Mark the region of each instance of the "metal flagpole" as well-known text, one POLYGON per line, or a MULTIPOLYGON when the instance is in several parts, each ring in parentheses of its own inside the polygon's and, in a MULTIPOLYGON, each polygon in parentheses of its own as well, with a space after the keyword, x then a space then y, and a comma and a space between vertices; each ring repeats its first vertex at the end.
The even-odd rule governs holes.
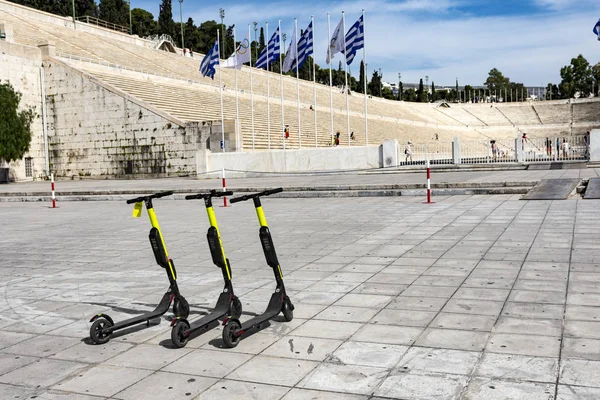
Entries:
POLYGON ((315 147, 318 147, 318 142, 317 121, 317 112, 316 81, 316 74, 314 46, 314 41, 315 43, 314 36, 315 29, 314 20, 314 16, 311 16, 312 33, 313 39, 312 43, 313 49, 312 61, 313 67, 313 111, 314 117, 315 139, 315 147))
MULTIPOLYGON (((222 146, 221 148, 222 152, 225 152, 225 132, 224 119, 223 100, 222 77, 221 61, 222 60, 218 59, 219 63, 219 79, 220 97, 221 119, 222 127, 221 125, 222 135, 222 146)), ((220 54, 219 37, 219 30, 217 30, 217 54, 220 54)))
MULTIPOLYGON (((252 70, 253 70, 252 63, 251 59, 250 61, 250 86, 251 108, 251 122, 252 128, 251 126, 252 134, 252 148, 254 151, 255 147, 255 141, 254 120, 254 110, 253 91, 252 70)), ((250 40, 251 36, 251 28, 249 23, 248 25, 248 37, 250 40)), ((250 47, 248 51, 251 51, 251 44, 250 47)))
POLYGON ((331 43, 330 20, 330 13, 327 13, 328 25, 328 43, 329 65, 329 70, 330 102, 330 108, 331 130, 331 143, 333 146, 334 136, 333 110, 332 82, 332 70, 331 47, 331 43))
MULTIPOLYGON (((284 106, 284 95, 283 86, 282 59, 283 53, 280 49, 279 65, 280 63, 280 86, 281 106, 281 110, 282 128, 281 133, 283 140, 283 149, 285 150, 286 146, 285 129, 284 106)), ((278 23, 279 30, 280 48, 281 50, 281 42, 282 44, 281 35, 281 20, 279 20, 278 23)), ((285 49, 282 50, 285 51, 285 49)))
POLYGON ((235 24, 233 27, 234 52, 235 67, 234 70, 235 81, 236 103, 236 120, 234 126, 235 131, 236 135, 236 151, 240 152, 240 144, 239 131, 238 127, 239 125, 239 112, 238 89, 238 63, 237 56, 238 50, 237 46, 236 37, 235 24))
POLYGON ((344 57, 345 71, 344 69, 345 77, 345 86, 344 90, 346 95, 346 107, 347 121, 347 125, 348 145, 351 146, 350 139, 350 126, 349 109, 348 86, 348 68, 346 55, 347 55, 346 41, 345 37, 346 33, 345 26, 345 15, 343 10, 342 12, 342 16, 343 32, 342 32, 344 40, 344 57))
POLYGON ((363 64, 364 66, 363 70, 364 74, 363 78, 364 82, 364 102, 365 124, 365 135, 366 145, 368 146, 369 142, 368 137, 368 118, 367 95, 367 74, 366 65, 367 61, 366 60, 366 50, 365 27, 365 23, 364 18, 365 12, 363 8, 362 12, 363 20, 363 64))
POLYGON ((297 45, 298 41, 297 21, 296 17, 294 20, 296 36, 292 39, 295 41, 296 72, 297 84, 297 101, 298 123, 298 140, 299 148, 301 148, 301 130, 300 107, 300 102, 299 83, 299 79, 298 56, 298 49, 297 45))
POLYGON ((266 52, 267 57, 266 62, 267 62, 266 66, 267 78, 267 117, 268 115, 267 123, 267 127, 268 133, 267 131, 268 141, 268 149, 270 150, 271 146, 270 133, 270 99, 269 70, 269 44, 270 40, 268 28, 268 22, 266 22, 266 37, 268 38, 269 42, 267 42, 267 54, 266 52))

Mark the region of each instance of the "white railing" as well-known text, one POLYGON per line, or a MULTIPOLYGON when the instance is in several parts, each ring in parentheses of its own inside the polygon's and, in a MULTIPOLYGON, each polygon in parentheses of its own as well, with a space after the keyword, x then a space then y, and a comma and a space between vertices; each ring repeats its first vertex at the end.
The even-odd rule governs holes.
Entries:
POLYGON ((152 42, 155 49, 159 47, 163 42, 167 42, 173 45, 173 47, 176 47, 175 43, 170 35, 166 34, 158 35, 159 34, 153 35, 143 38, 152 42))
POLYGON ((523 150, 523 162, 530 162, 584 160, 588 159, 589 155, 589 147, 586 135, 578 135, 576 136, 555 136, 543 138, 533 138, 521 139, 523 150))

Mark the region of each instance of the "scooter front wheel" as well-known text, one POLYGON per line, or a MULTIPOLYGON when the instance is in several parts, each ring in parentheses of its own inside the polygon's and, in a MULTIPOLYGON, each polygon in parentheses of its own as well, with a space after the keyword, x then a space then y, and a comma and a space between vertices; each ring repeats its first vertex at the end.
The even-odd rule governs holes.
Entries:
POLYGON ((186 299, 182 296, 179 296, 181 297, 175 299, 173 306, 173 313, 174 313, 176 317, 185 318, 189 317, 189 313, 190 309, 189 304, 186 299))
POLYGON ((294 308, 291 302, 292 301, 287 298, 286 298, 283 303, 282 310, 283 315, 286 322, 288 322, 292 321, 293 317, 293 310, 294 308))
POLYGON ((232 301, 230 305, 230 309, 229 314, 231 318, 238 319, 241 317, 242 311, 242 304, 238 297, 234 296, 232 301))
POLYGON ((110 339, 112 333, 104 333, 103 330, 109 328, 114 325, 110 321, 102 317, 95 320, 92 325, 90 329, 90 337, 94 344, 103 344, 107 343, 110 339))
POLYGON ((237 346, 240 340, 236 333, 241 329, 241 325, 236 320, 232 320, 226 324, 223 330, 222 337, 225 346, 229 348, 233 348, 237 346))
POLYGON ((173 343, 175 347, 180 348, 185 347, 187 343, 189 338, 185 333, 191 328, 188 322, 182 320, 178 320, 175 324, 172 329, 171 334, 171 338, 173 343))

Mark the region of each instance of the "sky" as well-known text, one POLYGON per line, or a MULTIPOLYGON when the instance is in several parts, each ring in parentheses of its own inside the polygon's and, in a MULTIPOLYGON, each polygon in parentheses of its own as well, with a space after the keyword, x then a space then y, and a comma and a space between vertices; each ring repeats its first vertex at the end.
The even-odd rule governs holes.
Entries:
MULTIPOLYGON (((454 86, 457 77, 460 85, 483 85, 491 68, 496 68, 513 81, 530 86, 545 86, 549 83, 560 83, 560 67, 570 63, 571 59, 581 53, 592 65, 600 62, 600 42, 591 30, 600 16, 600 0, 363 0, 327 1, 305 0, 299 2, 264 0, 227 0, 216 2, 184 0, 182 5, 184 22, 190 16, 197 24, 209 19, 219 20, 219 7, 225 10, 225 25, 236 24, 238 40, 247 34, 248 25, 256 21, 261 26, 268 22, 271 35, 280 20, 290 42, 296 17, 299 29, 304 29, 314 15, 315 55, 317 64, 324 66, 328 39, 327 12, 331 14, 331 32, 341 19, 341 11, 345 12, 347 29, 361 16, 361 10, 365 9, 365 34, 368 72, 369 78, 374 70, 382 69, 384 82, 396 82, 400 73, 404 83, 416 83, 427 76, 438 85, 454 86)), ((131 0, 132 8, 144 8, 158 17, 160 0, 131 0)), ((361 51, 350 67, 351 74, 357 76, 362 55, 361 51)), ((179 0, 173 0, 173 17, 179 21, 179 0)), ((342 57, 339 53, 333 60, 335 68, 342 57)))

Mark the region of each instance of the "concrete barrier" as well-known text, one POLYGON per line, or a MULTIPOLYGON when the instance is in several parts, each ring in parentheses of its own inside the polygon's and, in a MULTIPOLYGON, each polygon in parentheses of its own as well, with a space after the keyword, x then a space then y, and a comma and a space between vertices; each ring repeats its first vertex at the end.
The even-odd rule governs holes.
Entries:
POLYGON ((222 168, 228 171, 228 176, 237 177, 259 172, 270 173, 333 171, 369 169, 380 168, 381 164, 379 146, 363 146, 357 147, 312 148, 291 150, 280 150, 245 152, 228 152, 224 153, 207 151, 199 151, 197 155, 198 165, 198 173, 201 174, 212 171, 219 171, 214 174, 219 174, 222 168), (206 163, 202 165, 201 159, 206 159, 206 163))

